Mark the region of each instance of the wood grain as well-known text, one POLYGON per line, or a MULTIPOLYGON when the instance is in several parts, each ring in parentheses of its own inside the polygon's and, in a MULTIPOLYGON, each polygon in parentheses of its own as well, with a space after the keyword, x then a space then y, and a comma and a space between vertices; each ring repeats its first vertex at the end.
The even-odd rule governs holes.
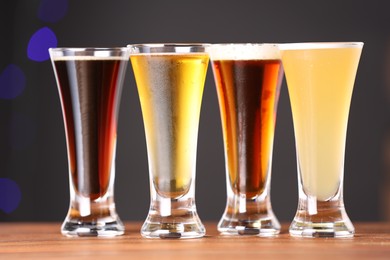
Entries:
POLYGON ((215 223, 207 223, 207 236, 200 239, 179 240, 147 239, 142 238, 139 233, 141 223, 126 223, 126 232, 124 236, 113 238, 70 238, 62 236, 59 231, 60 223, 1 223, 0 228, 0 259, 147 259, 275 259, 380 259, 390 259, 390 223, 355 223, 356 233, 355 238, 341 239, 328 238, 304 239, 290 237, 287 231, 288 225, 283 225, 284 229, 277 237, 267 238, 252 236, 243 236, 235 237, 218 235, 215 223))

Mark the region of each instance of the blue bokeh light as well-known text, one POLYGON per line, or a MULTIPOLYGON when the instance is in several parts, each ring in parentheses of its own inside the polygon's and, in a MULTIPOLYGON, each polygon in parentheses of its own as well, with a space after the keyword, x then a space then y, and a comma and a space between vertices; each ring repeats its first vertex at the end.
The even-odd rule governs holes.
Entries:
POLYGON ((17 183, 14 181, 10 179, 6 178, 0 178, 0 210, 8 214, 14 211, 18 206, 21 200, 22 195, 19 187, 17 183))
POLYGON ((68 0, 55 0, 57 1, 49 0, 41 0, 40 7, 39 5, 38 12, 38 18, 45 22, 53 22, 51 23, 57 22, 63 18, 66 14, 68 9, 68 0))
POLYGON ((17 65, 13 64, 10 64, 1 72, 0 77, 0 98, 5 99, 11 99, 15 98, 20 95, 23 91, 25 87, 26 81, 25 76, 23 72, 17 65))
POLYGON ((14 150, 22 150, 28 148, 35 140, 37 132, 37 127, 36 123, 33 119, 26 115, 19 113, 13 113, 9 126, 9 139, 8 137, 10 147, 14 150))
POLYGON ((55 34, 52 30, 47 27, 43 27, 34 33, 30 39, 29 44, 28 42, 27 54, 29 58, 30 59, 34 61, 40 62, 48 60, 50 58, 49 56, 48 49, 50 48, 57 47, 57 38, 55 34))

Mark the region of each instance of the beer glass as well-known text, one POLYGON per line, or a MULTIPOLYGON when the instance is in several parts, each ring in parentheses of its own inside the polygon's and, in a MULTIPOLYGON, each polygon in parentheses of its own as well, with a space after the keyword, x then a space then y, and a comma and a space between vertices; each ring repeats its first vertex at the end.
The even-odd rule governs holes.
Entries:
POLYGON ((278 101, 283 72, 278 48, 276 44, 213 44, 208 49, 212 65, 218 96, 224 142, 227 191, 227 202, 225 211, 218 225, 218 229, 222 234, 241 235, 250 235, 271 236, 279 233, 280 225, 272 210, 270 199, 270 189, 272 158, 274 134, 278 101))
POLYGON ((124 226, 116 212, 114 200, 115 155, 116 147, 118 111, 124 77, 129 55, 128 48, 55 48, 49 50, 56 79, 63 113, 67 144, 70 186, 70 207, 66 218, 61 228, 62 234, 69 236, 116 236, 124 233, 124 226))
POLYGON ((205 45, 199 44, 146 44, 144 45, 129 45, 131 61, 139 94, 145 130, 148 155, 150 184, 151 202, 149 213, 141 229, 142 236, 150 238, 191 238, 200 237, 205 234, 205 229, 197 214, 195 200, 195 178, 198 126, 204 85, 209 59, 205 51, 205 45))
POLYGON ((285 71, 292 110, 297 154, 299 201, 296 215, 290 227, 291 236, 314 237, 351 237, 354 233, 354 228, 346 213, 343 200, 343 180, 345 147, 349 109, 356 74, 363 44, 359 42, 347 42, 343 43, 297 43, 280 45, 281 55, 285 71))

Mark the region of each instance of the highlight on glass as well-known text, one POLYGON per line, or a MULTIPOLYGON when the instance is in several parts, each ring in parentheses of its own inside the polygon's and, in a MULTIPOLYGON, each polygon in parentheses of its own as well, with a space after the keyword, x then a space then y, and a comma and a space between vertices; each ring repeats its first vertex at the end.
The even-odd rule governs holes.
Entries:
POLYGON ((208 49, 212 65, 217 91, 222 125, 226 166, 227 202, 225 211, 218 225, 218 230, 224 234, 237 235, 250 235, 271 236, 280 233, 280 225, 272 210, 270 199, 270 188, 272 161, 274 134, 279 94, 283 75, 283 69, 277 44, 213 44, 208 49))
POLYGON ((359 61, 363 46, 362 42, 330 42, 328 43, 301 43, 281 44, 280 49, 288 87, 292 111, 297 155, 299 198, 297 213, 289 229, 292 236, 309 237, 351 237, 354 233, 354 228, 345 210, 343 198, 344 161, 348 117, 353 89, 359 61))
POLYGON ((203 44, 143 44, 139 45, 129 45, 131 62, 135 77, 139 95, 144 123, 148 155, 151 201, 149 213, 141 229, 142 236, 149 238, 192 238, 205 236, 205 229, 196 211, 195 194, 196 156, 199 119, 204 85, 209 59, 203 44))
POLYGON ((69 236, 116 236, 124 233, 124 226, 116 212, 114 198, 115 159, 117 132, 118 111, 126 68, 128 63, 129 52, 127 48, 55 48, 49 50, 57 83, 62 109, 66 135, 68 157, 70 192, 70 205, 68 213, 61 228, 62 234, 69 236))

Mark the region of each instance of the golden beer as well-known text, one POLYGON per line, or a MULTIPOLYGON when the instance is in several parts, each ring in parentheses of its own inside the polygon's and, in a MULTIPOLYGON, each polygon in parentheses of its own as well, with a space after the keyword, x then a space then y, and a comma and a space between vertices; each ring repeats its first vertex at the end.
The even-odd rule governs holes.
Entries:
POLYGON ((209 59, 206 54, 190 54, 144 54, 132 55, 131 59, 140 99, 144 121, 148 152, 149 168, 156 191, 160 196, 171 198, 177 198, 186 194, 189 190, 196 165, 196 159, 198 127, 204 84, 209 59))
POLYGON ((195 238, 204 236, 206 231, 196 211, 195 196, 196 156, 199 119, 204 85, 209 59, 205 51, 206 44, 140 44, 138 45, 127 45, 130 49, 130 57, 137 85, 143 117, 148 155, 151 202, 148 215, 141 229, 141 236, 148 238, 195 238))

